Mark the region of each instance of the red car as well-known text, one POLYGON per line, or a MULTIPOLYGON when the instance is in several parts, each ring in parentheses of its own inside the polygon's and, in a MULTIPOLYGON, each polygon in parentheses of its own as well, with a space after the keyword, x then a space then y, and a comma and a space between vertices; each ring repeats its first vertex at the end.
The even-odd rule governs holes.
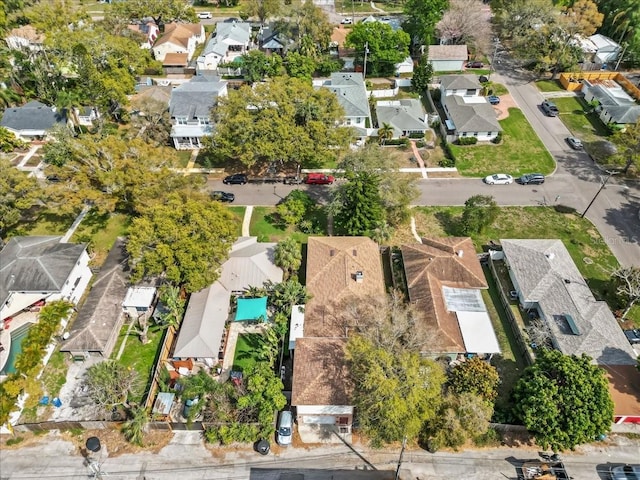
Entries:
POLYGON ((306 178, 305 181, 306 184, 320 184, 324 185, 327 184, 331 184, 336 180, 333 176, 320 173, 309 173, 306 178))

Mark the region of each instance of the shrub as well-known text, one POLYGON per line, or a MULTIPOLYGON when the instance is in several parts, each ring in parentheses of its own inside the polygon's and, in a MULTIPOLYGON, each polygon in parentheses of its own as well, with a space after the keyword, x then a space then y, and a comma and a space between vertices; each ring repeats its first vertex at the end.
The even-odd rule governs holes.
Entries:
POLYGON ((279 217, 285 225, 290 226, 300 223, 308 212, 310 208, 315 204, 307 193, 301 190, 294 190, 287 195, 282 202, 280 202, 276 208, 279 217))
POLYGON ((424 137, 424 133, 420 132, 413 132, 409 134, 409 138, 414 139, 423 139, 424 137))
POLYGON ((447 168, 451 168, 455 167, 455 160, 449 158, 445 158, 445 159, 439 161, 438 163, 440 167, 447 168))
POLYGON ((572 214, 576 213, 576 209, 572 207, 566 205, 560 204, 554 206, 554 210, 559 213, 568 214, 572 214))
POLYGON ((441 97, 441 91, 438 89, 433 89, 435 90, 430 90, 429 93, 434 103, 436 103, 440 101, 441 97))
POLYGON ((495 144, 500 144, 502 140, 503 134, 502 132, 498 132, 498 134, 490 141, 495 144))
POLYGON ((18 444, 25 440, 24 439, 24 438, 20 436, 17 437, 8 439, 6 443, 7 446, 10 446, 18 444))
POLYGON ((475 137, 459 137, 457 141, 458 145, 473 145, 477 144, 478 139, 475 137))

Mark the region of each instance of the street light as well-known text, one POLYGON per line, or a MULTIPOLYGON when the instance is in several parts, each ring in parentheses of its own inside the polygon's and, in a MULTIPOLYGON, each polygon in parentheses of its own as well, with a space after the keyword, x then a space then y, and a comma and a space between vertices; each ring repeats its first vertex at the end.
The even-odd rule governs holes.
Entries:
POLYGON ((368 42, 366 42, 365 45, 364 58, 363 75, 363 79, 367 78, 366 77, 367 60, 367 56, 369 52, 368 46, 368 42))
POLYGON ((498 37, 494 37, 494 50, 490 65, 489 72, 487 79, 490 80, 491 73, 493 72, 494 68, 493 68, 496 56, 497 56, 498 52, 497 52, 500 45, 500 41, 498 37))
POLYGON ((601 179, 601 185, 600 187, 584 211, 581 215, 581 218, 584 218, 589 209, 595 201, 598 196, 600 193, 605 187, 611 177, 620 173, 621 172, 606 171, 608 175, 604 178, 604 180, 601 179))

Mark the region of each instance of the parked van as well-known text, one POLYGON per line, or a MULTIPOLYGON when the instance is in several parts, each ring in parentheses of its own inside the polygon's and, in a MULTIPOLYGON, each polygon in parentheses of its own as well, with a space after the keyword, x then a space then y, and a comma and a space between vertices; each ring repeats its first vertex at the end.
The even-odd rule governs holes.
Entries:
POLYGON ((293 419, 291 411, 282 411, 280 414, 278 423, 277 428, 277 443, 282 446, 286 446, 290 445, 292 441, 292 437, 293 419))

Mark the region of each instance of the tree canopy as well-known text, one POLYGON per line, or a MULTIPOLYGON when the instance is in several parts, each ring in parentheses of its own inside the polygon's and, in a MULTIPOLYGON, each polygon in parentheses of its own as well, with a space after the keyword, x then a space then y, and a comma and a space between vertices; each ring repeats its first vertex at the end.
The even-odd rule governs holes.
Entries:
POLYGON ((580 357, 564 355, 556 350, 538 349, 535 363, 527 368, 515 387, 513 394, 515 414, 529 431, 535 435, 536 442, 544 448, 550 448, 556 451, 571 449, 580 444, 593 441, 598 435, 605 434, 610 430, 613 416, 613 403, 610 396, 604 370, 591 363, 591 358, 585 355, 580 357))
POLYGON ((136 395, 142 386, 137 371, 114 360, 107 360, 98 363, 88 368, 86 374, 85 383, 88 388, 88 395, 105 413, 110 411, 112 407, 119 405, 128 405, 128 399, 129 395, 136 395))
POLYGON ((411 43, 414 47, 418 47, 422 45, 428 45, 432 44, 435 37, 435 26, 440 20, 447 9, 449 4, 448 0, 406 0, 404 3, 404 11, 406 18, 402 28, 410 35, 411 43))
POLYGON ((207 141, 207 150, 220 160, 230 158, 240 160, 245 166, 266 165, 275 162, 292 165, 299 164, 304 168, 316 166, 326 159, 332 159, 349 144, 352 134, 350 129, 336 126, 336 122, 341 122, 344 113, 333 93, 326 89, 315 89, 307 82, 296 78, 280 77, 270 81, 230 91, 228 97, 220 99, 220 103, 215 113, 217 124, 215 132, 207 141))
POLYGON ((130 20, 140 20, 147 17, 151 17, 157 25, 173 22, 197 22, 196 12, 190 4, 184 0, 120 0, 112 3, 106 15, 112 15, 130 20))
POLYGON ((0 159, 0 236, 4 237, 7 229, 16 225, 21 221, 24 215, 30 208, 39 203, 45 198, 45 194, 35 178, 29 177, 27 173, 23 172, 12 166, 8 159, 0 159))
POLYGON ((142 217, 135 218, 132 222, 127 245, 132 271, 132 282, 136 282, 147 276, 155 276, 164 273, 167 280, 177 285, 183 285, 187 293, 195 292, 211 284, 218 278, 220 265, 227 259, 228 253, 236 236, 236 228, 233 215, 218 202, 211 200, 207 195, 187 192, 177 192, 169 195, 164 203, 152 205, 142 217))
POLYGON ((634 169, 640 172, 640 117, 635 124, 627 125, 624 131, 616 132, 612 140, 617 149, 617 154, 612 156, 611 160, 623 166, 623 170, 626 174, 630 169, 634 169))
POLYGON ((465 234, 468 235, 481 232, 495 221, 499 213, 499 209, 495 200, 492 196, 482 195, 475 195, 466 200, 461 220, 462 228, 465 234))
POLYGON ((497 396, 497 390, 500 380, 497 370, 488 362, 477 357, 473 357, 451 368, 448 374, 447 387, 450 392, 456 394, 461 394, 468 393, 481 398, 486 401, 492 404, 497 396))
POLYGON ((356 23, 350 33, 346 36, 345 44, 355 49, 357 60, 364 64, 365 50, 368 52, 366 56, 367 62, 367 72, 374 76, 379 75, 388 75, 394 73, 396 64, 406 59, 409 53, 410 36, 402 30, 394 31, 392 27, 384 22, 375 22, 362 22, 356 23))
POLYGON ((352 236, 369 235, 384 221, 384 213, 382 207, 382 202, 379 192, 380 176, 375 173, 360 171, 346 174, 347 182, 335 190, 333 202, 336 211, 334 216, 336 225, 341 233, 352 236))
POLYGON ((491 25, 483 8, 483 2, 480 0, 451 0, 448 8, 436 26, 439 38, 448 44, 463 45, 469 45, 473 51, 486 52, 491 38, 491 25))

